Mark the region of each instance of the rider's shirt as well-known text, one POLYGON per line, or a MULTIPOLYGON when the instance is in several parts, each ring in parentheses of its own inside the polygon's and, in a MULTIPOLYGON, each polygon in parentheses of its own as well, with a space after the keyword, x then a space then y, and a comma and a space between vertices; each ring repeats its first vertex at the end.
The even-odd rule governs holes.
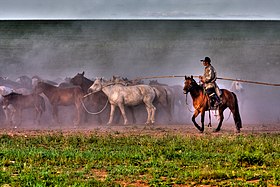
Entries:
POLYGON ((208 65, 210 66, 205 67, 203 79, 205 89, 213 88, 213 87, 215 88, 216 87, 216 83, 215 82, 217 78, 217 74, 215 69, 212 65, 208 65))

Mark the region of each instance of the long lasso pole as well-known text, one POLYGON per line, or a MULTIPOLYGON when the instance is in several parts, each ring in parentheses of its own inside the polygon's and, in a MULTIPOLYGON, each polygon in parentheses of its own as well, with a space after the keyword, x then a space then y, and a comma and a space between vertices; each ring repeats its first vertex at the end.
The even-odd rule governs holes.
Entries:
MULTIPOLYGON (((220 80, 235 81, 247 83, 263 85, 272 86, 278 86, 276 87, 280 86, 280 84, 274 83, 263 82, 255 81, 246 80, 230 78, 220 77, 218 77, 216 78, 220 80)), ((168 78, 181 78, 186 76, 182 75, 167 75, 165 76, 154 76, 138 77, 134 79, 136 80, 147 79, 151 79, 168 78)), ((195 78, 199 78, 199 76, 195 76, 197 75, 193 76, 195 78)))

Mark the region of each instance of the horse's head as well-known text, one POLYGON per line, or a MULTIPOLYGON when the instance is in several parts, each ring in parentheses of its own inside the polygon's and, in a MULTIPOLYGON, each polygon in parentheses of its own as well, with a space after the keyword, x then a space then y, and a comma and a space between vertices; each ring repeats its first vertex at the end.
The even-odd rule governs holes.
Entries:
POLYGON ((193 76, 189 77, 185 76, 184 87, 183 89, 184 93, 185 94, 186 94, 192 90, 196 85, 197 87, 197 84, 195 80, 194 81, 193 76))
POLYGON ((45 83, 42 81, 38 81, 36 85, 35 85, 33 89, 33 93, 37 94, 41 94, 44 90, 46 88, 44 88, 46 83, 45 83))
POLYGON ((101 91, 103 86, 103 79, 101 78, 97 78, 94 82, 89 88, 88 91, 89 93, 101 91))
POLYGON ((156 80, 150 80, 149 83, 149 85, 158 85, 158 81, 156 80))
POLYGON ((85 77, 84 76, 85 72, 84 74, 84 70, 82 73, 77 73, 77 75, 72 78, 71 77, 70 83, 74 85, 81 85, 82 84, 85 77))

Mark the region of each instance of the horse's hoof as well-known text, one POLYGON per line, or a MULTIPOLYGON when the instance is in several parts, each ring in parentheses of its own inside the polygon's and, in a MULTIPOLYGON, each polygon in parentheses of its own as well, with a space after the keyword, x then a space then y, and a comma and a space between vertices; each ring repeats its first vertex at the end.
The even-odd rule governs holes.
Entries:
POLYGON ((220 129, 216 129, 212 132, 216 132, 215 133, 220 131, 220 129))
POLYGON ((212 127, 211 123, 210 123, 206 126, 208 127, 212 127))
POLYGON ((199 132, 202 133, 204 132, 204 127, 203 129, 201 128, 200 127, 199 132))
POLYGON ((236 133, 240 133, 241 132, 240 129, 238 129, 234 132, 236 133))

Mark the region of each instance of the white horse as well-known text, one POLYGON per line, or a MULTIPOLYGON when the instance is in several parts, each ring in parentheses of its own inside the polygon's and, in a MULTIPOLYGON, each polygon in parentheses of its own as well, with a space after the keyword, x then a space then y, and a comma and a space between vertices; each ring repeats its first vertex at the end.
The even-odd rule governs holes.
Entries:
POLYGON ((244 88, 242 84, 240 83, 242 82, 237 81, 233 81, 230 88, 230 91, 240 93, 244 92, 244 88))
POLYGON ((153 104, 153 100, 155 99, 156 95, 155 90, 150 86, 146 85, 142 85, 126 86, 122 84, 117 84, 113 82, 109 81, 106 81, 102 79, 96 79, 88 91, 92 93, 99 92, 97 91, 102 91, 106 94, 111 105, 111 109, 110 116, 108 123, 109 124, 111 124, 113 120, 115 110, 117 106, 118 106, 122 114, 124 120, 124 124, 127 124, 128 122, 125 112, 124 106, 126 105, 131 106, 135 106, 144 103, 148 114, 146 124, 154 124, 155 120, 155 113, 156 109, 154 105, 153 104))
POLYGON ((239 100, 240 106, 240 110, 242 113, 244 106, 245 100, 247 99, 246 96, 247 96, 246 92, 242 83, 238 81, 233 81, 229 90, 235 93, 237 96, 239 100))

